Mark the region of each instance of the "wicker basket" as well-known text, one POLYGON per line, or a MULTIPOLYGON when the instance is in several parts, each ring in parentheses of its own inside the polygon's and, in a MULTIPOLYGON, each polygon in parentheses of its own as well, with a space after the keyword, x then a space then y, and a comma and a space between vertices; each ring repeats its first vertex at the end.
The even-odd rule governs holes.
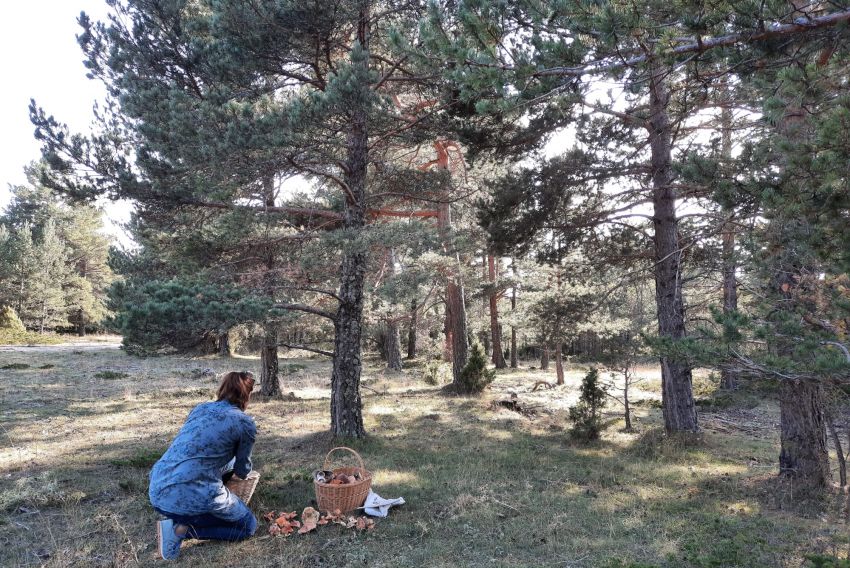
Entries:
POLYGON ((318 482, 314 480, 314 484, 319 511, 332 512, 338 509, 344 513, 352 511, 363 505, 370 490, 372 478, 372 474, 366 470, 361 456, 355 450, 345 447, 338 447, 330 450, 327 455, 322 470, 329 470, 331 457, 335 451, 342 450, 352 453, 357 459, 360 467, 340 467, 332 470, 334 474, 344 474, 348 475, 359 474, 360 480, 350 484, 336 485, 318 482))
POLYGON ((259 482, 260 474, 255 471, 251 471, 244 480, 233 477, 225 484, 228 490, 234 494, 247 504, 250 500, 259 482))

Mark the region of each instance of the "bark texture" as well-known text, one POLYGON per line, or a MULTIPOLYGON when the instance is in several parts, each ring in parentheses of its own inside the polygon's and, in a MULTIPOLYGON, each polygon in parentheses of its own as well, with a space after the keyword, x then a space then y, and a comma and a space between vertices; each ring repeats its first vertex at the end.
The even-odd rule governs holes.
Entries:
POLYGON ((260 393, 266 396, 275 396, 281 393, 279 378, 278 353, 278 340, 277 333, 273 330, 268 330, 265 335, 261 352, 261 373, 260 382, 261 386, 260 393))
MULTIPOLYGON (((510 368, 518 368, 517 347, 517 336, 516 329, 512 324, 511 329, 510 362, 510 368)), ((515 318, 516 304, 516 283, 513 284, 511 295, 511 307, 512 317, 515 318)), ((512 270, 514 277, 515 282, 516 280, 516 273, 515 260, 512 264, 512 270)))
POLYGON ((84 313, 82 309, 78 310, 77 334, 80 337, 84 337, 86 334, 86 330, 85 317, 84 313))
POLYGON ((449 204, 441 204, 438 221, 444 252, 452 257, 456 264, 456 273, 449 276, 445 292, 446 304, 446 316, 445 325, 447 360, 452 362, 453 385, 457 385, 460 380, 460 375, 468 360, 468 334, 465 302, 459 255, 450 242, 451 212, 449 204))
POLYGON ((490 321, 492 344, 492 361, 497 369, 502 369, 507 367, 504 356, 501 337, 501 326, 499 322, 498 309, 498 293, 495 288, 496 282, 496 272, 495 259, 493 255, 487 255, 488 279, 490 283, 491 289, 489 296, 489 303, 490 321))
MULTIPOLYGON (((665 81, 665 73, 658 67, 654 67, 650 80, 650 101, 649 138, 651 167, 655 256, 655 267, 654 272, 659 336, 675 340, 686 336, 682 290, 681 251, 679 244, 678 223, 675 207, 676 196, 672 186, 673 175, 671 166, 672 132, 667 107, 670 98, 665 81)), ((665 427, 666 432, 696 432, 698 428, 697 415, 692 392, 692 374, 689 364, 662 356, 662 398, 665 427)))
POLYGON ((388 321, 386 325, 386 330, 384 336, 384 351, 386 355, 387 368, 397 371, 402 371, 402 362, 400 346, 400 333, 398 324, 393 321, 388 321))
POLYGON ((796 493, 801 494, 808 494, 820 491, 832 481, 826 439, 826 418, 824 414, 823 390, 820 384, 814 381, 788 381, 781 382, 780 391, 781 429, 780 475, 791 479, 796 493))
MULTIPOLYGON (((339 304, 334 322, 335 330, 333 366, 331 380, 331 431, 334 436, 358 438, 366 436, 362 415, 362 404, 360 392, 360 379, 362 367, 361 350, 363 300, 363 289, 367 257, 365 249, 346 249, 343 255, 340 274, 339 304)), ((346 163, 344 179, 347 189, 343 218, 343 226, 347 231, 359 231, 365 224, 365 198, 368 161, 368 139, 366 101, 356 101, 352 110, 346 152, 346 163)), ((368 55, 368 5, 365 1, 361 6, 357 31, 359 42, 368 55)), ((362 68, 353 70, 363 90, 368 89, 368 57, 357 64, 362 68)))
POLYGON ((540 370, 548 370, 549 366, 550 354, 550 349, 547 343, 543 348, 541 354, 540 370))
POLYGON ((414 359, 417 354, 417 337, 418 315, 417 303, 415 299, 411 303, 411 307, 409 323, 407 349, 407 359, 414 359))
POLYGON ((229 338, 229 333, 227 329, 220 329, 218 335, 217 341, 218 345, 218 352, 220 356, 225 357, 230 356, 231 352, 229 338))
POLYGON ((556 385, 565 385, 563 362, 562 349, 562 343, 559 341, 556 345, 555 352, 556 374, 556 385))

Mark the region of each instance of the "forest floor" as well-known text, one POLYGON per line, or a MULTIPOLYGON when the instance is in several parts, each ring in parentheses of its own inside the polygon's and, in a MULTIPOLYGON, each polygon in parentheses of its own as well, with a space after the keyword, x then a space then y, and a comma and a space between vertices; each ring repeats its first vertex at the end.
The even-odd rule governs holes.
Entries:
MULTIPOLYGON (((614 402, 608 409, 611 422, 601 441, 588 447, 569 443, 567 409, 575 400, 584 368, 569 370, 566 386, 530 392, 536 380, 554 381, 554 372, 529 369, 500 371, 494 385, 481 397, 448 397, 422 380, 422 361, 399 373, 385 372, 377 360, 364 368, 363 397, 367 439, 351 443, 374 474, 373 488, 384 497, 403 496, 407 502, 365 534, 331 524, 305 536, 269 537, 263 520, 256 537, 240 543, 194 542, 183 544, 181 566, 298 567, 457 567, 489 565, 501 567, 800 567, 811 552, 846 557, 850 549, 846 498, 837 494, 804 509, 792 507, 792 496, 777 479, 778 409, 770 394, 745 392, 727 399, 712 394, 713 381, 702 373, 695 382, 701 405, 702 435, 688 443, 661 435, 657 369, 640 369, 645 380, 636 394, 636 433, 625 433, 614 402), (496 400, 510 400, 511 395, 534 412, 530 417, 492 404, 496 400)), ((86 343, 81 345, 0 349, 0 566, 156 566, 155 513, 147 502, 147 473, 195 404, 211 399, 221 371, 258 368, 257 359, 168 357, 140 359, 125 355, 114 343, 86 343)), ((315 500, 310 475, 334 444, 328 434, 329 362, 315 359, 282 360, 284 398, 253 401, 249 409, 259 428, 253 463, 263 477, 250 505, 259 516, 273 510, 300 511, 315 500)))

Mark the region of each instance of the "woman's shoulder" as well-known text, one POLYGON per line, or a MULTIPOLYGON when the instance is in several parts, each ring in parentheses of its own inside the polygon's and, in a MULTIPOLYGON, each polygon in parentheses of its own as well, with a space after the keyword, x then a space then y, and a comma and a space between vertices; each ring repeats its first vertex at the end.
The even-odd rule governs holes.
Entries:
POLYGON ((225 400, 208 403, 206 403, 216 405, 217 410, 224 413, 234 420, 241 422, 244 422, 253 426, 255 423, 253 418, 237 406, 225 400))

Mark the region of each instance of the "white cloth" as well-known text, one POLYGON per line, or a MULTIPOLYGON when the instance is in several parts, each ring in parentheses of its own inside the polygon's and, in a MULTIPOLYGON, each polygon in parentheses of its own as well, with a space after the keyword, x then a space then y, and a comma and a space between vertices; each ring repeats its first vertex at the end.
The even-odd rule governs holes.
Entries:
POLYGON ((363 507, 365 513, 371 516, 380 517, 386 517, 390 508, 396 505, 401 505, 405 503, 405 501, 403 497, 392 499, 384 499, 377 494, 370 490, 363 507))

